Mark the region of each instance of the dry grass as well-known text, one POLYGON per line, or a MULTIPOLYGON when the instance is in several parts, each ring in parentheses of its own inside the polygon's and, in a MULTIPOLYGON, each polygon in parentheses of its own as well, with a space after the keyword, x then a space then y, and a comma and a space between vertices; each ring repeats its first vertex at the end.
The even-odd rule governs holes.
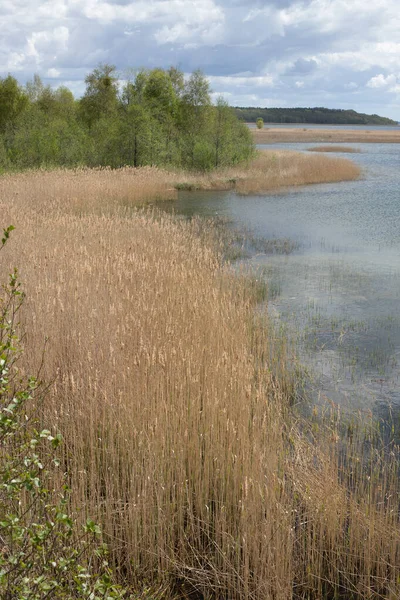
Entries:
POLYGON ((308 148, 308 151, 313 152, 330 152, 351 153, 360 153, 360 149, 355 148, 348 146, 332 145, 328 145, 330 146, 319 146, 311 148, 308 148))
POLYGON ((4 280, 12 265, 18 265, 27 295, 25 311, 26 345, 24 368, 32 372, 40 361, 44 338, 48 337, 44 376, 53 384, 43 412, 44 421, 64 432, 63 469, 69 473, 74 508, 88 512, 101 521, 119 577, 134 586, 140 583, 163 584, 183 596, 194 589, 205 598, 271 600, 339 598, 399 598, 400 536, 396 463, 376 453, 373 461, 363 460, 358 448, 370 448, 368 431, 364 447, 357 445, 355 433, 351 442, 339 444, 340 424, 334 411, 327 416, 327 434, 316 435, 317 420, 306 436, 290 415, 287 380, 274 376, 278 369, 285 374, 287 357, 284 345, 277 352, 266 324, 255 323, 253 290, 246 277, 235 277, 222 265, 217 249, 200 241, 201 221, 189 223, 163 215, 130 208, 142 196, 148 200, 168 189, 169 181, 162 187, 151 170, 118 172, 40 173, 0 178, 0 200, 4 225, 12 223, 17 227, 1 256, 0 280, 4 280))
POLYGON ((319 183, 334 182, 357 179, 360 175, 360 168, 350 161, 345 159, 320 156, 313 156, 302 153, 282 150, 276 151, 264 151, 258 152, 255 158, 246 165, 239 165, 207 174, 198 174, 178 173, 174 174, 174 180, 180 188, 210 190, 219 189, 234 189, 239 193, 243 194, 262 193, 288 187, 319 183))
POLYGON ((324 143, 328 142, 347 143, 400 143, 400 128, 393 127, 391 130, 379 130, 345 129, 340 127, 323 129, 291 128, 287 127, 281 128, 276 127, 262 130, 252 129, 253 140, 257 144, 268 144, 290 142, 320 142, 324 143))

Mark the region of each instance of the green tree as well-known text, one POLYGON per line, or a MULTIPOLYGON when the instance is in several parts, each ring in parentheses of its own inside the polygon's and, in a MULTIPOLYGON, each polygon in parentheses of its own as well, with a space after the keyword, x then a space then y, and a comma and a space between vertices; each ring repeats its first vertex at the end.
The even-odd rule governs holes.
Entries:
POLYGON ((185 87, 185 83, 184 76, 183 72, 176 67, 171 66, 167 71, 167 73, 170 79, 177 98, 179 98, 183 95, 185 87))
POLYGON ((209 144, 210 130, 212 126, 212 114, 209 82, 200 70, 196 70, 191 75, 185 84, 184 92, 181 99, 179 121, 180 132, 182 139, 182 159, 183 165, 192 168, 204 168, 204 164, 209 162, 204 160, 205 152, 205 145, 209 144), (202 147, 201 153, 197 148, 202 147), (202 157, 199 164, 198 157, 202 157))
POLYGON ((55 114, 66 119, 70 119, 76 117, 76 112, 77 104, 74 97, 73 93, 65 86, 61 86, 56 89, 54 93, 55 101, 55 114))
POLYGON ((56 112, 56 98, 54 90, 53 91, 49 85, 43 87, 36 101, 37 106, 42 110, 45 114, 52 115, 56 112))
POLYGON ((195 70, 191 75, 186 83, 184 88, 183 101, 185 104, 191 107, 200 115, 202 109, 211 105, 210 91, 210 85, 207 79, 204 75, 201 70, 195 70))
POLYGON ((121 153, 121 163, 125 165, 131 165, 135 167, 141 166, 149 163, 150 159, 150 145, 152 133, 151 115, 143 106, 132 104, 126 108, 121 119, 119 136, 121 153))
POLYGON ((37 102, 41 95, 43 91, 44 87, 42 80, 38 74, 34 74, 32 81, 28 81, 26 84, 26 92, 31 103, 37 102))
POLYGON ((66 116, 58 116, 57 112, 45 113, 37 103, 31 105, 20 117, 16 123, 15 131, 7 136, 7 145, 9 158, 14 165, 20 168, 30 168, 44 166, 74 166, 86 163, 87 149, 89 144, 87 130, 79 124, 76 118, 66 116))
POLYGON ((28 103, 28 97, 21 88, 15 78, 9 75, 6 78, 0 79, 0 133, 4 133, 8 125, 14 125, 16 120, 26 107, 28 103))
POLYGON ((6 147, 3 136, 0 135, 0 171, 5 170, 9 167, 10 163, 7 150, 6 147))
POLYGON ((118 79, 116 73, 116 66, 105 64, 98 67, 85 77, 86 89, 85 93, 80 102, 80 113, 83 120, 90 129, 98 119, 114 115, 117 109, 118 87, 118 79))
POLYGON ((212 129, 212 137, 214 149, 214 165, 216 168, 220 166, 231 162, 232 147, 234 143, 234 138, 236 119, 232 111, 225 100, 221 97, 218 97, 214 113, 214 125, 212 129))
POLYGON ((109 116, 103 116, 97 119, 91 127, 89 136, 90 142, 88 146, 87 159, 88 166, 109 166, 115 168, 121 166, 121 151, 119 134, 120 128, 120 119, 117 114, 112 118, 109 116))
POLYGON ((177 107, 177 99, 171 78, 163 69, 154 69, 148 74, 143 93, 143 97, 146 104, 153 113, 155 117, 161 121, 165 121, 167 117, 172 117, 175 115, 177 107))
POLYGON ((256 125, 258 129, 263 129, 264 125, 264 122, 262 118, 260 116, 256 121, 256 125))
POLYGON ((144 70, 131 70, 127 75, 127 80, 120 94, 115 68, 111 65, 101 65, 86 77, 86 92, 78 102, 68 88, 62 87, 54 90, 49 86, 45 86, 37 74, 26 85, 26 91, 22 90, 12 76, 0 81, 0 168, 16 166, 20 168, 47 166, 101 165, 115 167, 127 164, 138 166, 147 164, 158 165, 173 165, 204 170, 238 161, 251 154, 252 143, 247 130, 241 128, 227 105, 220 99, 214 108, 211 101, 209 82, 201 71, 196 71, 185 81, 183 74, 178 68, 144 70))
POLYGON ((145 69, 128 69, 125 76, 126 82, 123 87, 120 100, 123 107, 125 107, 134 104, 144 104, 144 91, 148 77, 149 71, 145 69))

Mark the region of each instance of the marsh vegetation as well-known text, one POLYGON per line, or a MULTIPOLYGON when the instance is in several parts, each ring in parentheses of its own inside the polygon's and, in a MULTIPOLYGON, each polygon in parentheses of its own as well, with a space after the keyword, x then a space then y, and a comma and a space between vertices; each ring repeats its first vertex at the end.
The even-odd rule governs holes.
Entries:
POLYGON ((254 129, 251 130, 255 144, 294 143, 309 143, 379 143, 400 143, 400 128, 394 128, 386 130, 379 129, 373 130, 364 129, 330 128, 294 128, 295 127, 267 127, 262 130, 254 129))
POLYGON ((259 150, 252 159, 234 166, 223 168, 206 173, 196 173, 184 171, 175 171, 167 175, 176 189, 186 191, 205 190, 233 190, 242 195, 262 193, 292 186, 301 186, 311 184, 355 180, 360 176, 361 172, 360 168, 349 160, 322 156, 305 155, 304 153, 282 150, 259 150))
MULTIPOLYGON (((20 373, 36 372, 43 359, 41 377, 51 385, 42 404, 35 407, 43 427, 63 433, 60 468, 72 488, 68 506, 78 523, 89 515, 101 525, 114 578, 126 586, 128 598, 145 589, 152 598, 187 597, 250 600, 399 598, 400 541, 398 460, 395 446, 379 446, 379 430, 373 420, 355 416, 352 423, 344 422, 334 407, 305 421, 291 409, 298 395, 294 352, 256 305, 264 296, 253 276, 235 271, 223 259, 222 235, 198 218, 188 221, 139 205, 175 195, 176 174, 151 168, 124 170, 36 171, 0 178, 1 218, 17 227, 1 255, 0 278, 4 281, 13 265, 18 265, 26 296, 21 318, 25 349, 20 361, 20 373)), ((262 173, 266 164, 278 165, 283 175, 274 175, 272 185, 318 181, 322 166, 336 165, 339 180, 345 165, 350 179, 359 174, 347 163, 318 156, 297 157, 278 153, 259 157, 249 171, 259 190, 267 183, 262 173), (299 164, 305 168, 307 175, 299 175, 299 164)))
POLYGON ((359 153, 360 149, 349 146, 344 146, 333 144, 332 145, 324 146, 316 146, 318 147, 309 148, 308 151, 315 152, 327 152, 350 153, 359 153))

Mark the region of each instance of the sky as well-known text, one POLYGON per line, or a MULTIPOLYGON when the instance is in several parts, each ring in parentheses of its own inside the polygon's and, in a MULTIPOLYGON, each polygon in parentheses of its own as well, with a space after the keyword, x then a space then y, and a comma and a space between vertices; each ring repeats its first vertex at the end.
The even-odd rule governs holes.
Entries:
POLYGON ((360 112, 375 113, 400 121, 400 13, 398 0, 156 0, 0 0, 0 78, 10 73, 23 84, 36 73, 54 88, 65 84, 78 96, 84 93, 84 77, 100 63, 115 64, 122 79, 129 68, 145 68, 177 66, 187 74, 200 67, 209 79, 215 96, 222 95, 233 106, 324 106, 330 108, 352 108, 360 112))

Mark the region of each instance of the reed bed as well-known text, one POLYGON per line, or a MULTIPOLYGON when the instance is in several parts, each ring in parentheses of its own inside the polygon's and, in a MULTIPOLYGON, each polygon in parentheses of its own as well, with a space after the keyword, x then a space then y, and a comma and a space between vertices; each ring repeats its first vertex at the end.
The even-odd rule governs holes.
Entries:
POLYGON ((319 146, 311 148, 308 148, 308 151, 313 152, 324 152, 324 153, 328 152, 351 153, 361 153, 360 149, 349 146, 344 146, 332 144, 333 145, 323 146, 319 146))
POLYGON ((266 128, 262 130, 252 129, 253 140, 257 144, 262 144, 306 142, 314 142, 325 143, 329 142, 344 143, 400 143, 400 128, 393 127, 391 130, 367 130, 361 128, 345 129, 339 126, 324 129, 316 128, 298 128, 282 127, 266 128))
POLYGON ((155 183, 155 173, 148 169, 132 174, 131 170, 34 173, 0 178, 1 219, 17 227, 1 256, 0 279, 4 281, 11 267, 18 264, 27 295, 22 326, 26 332, 22 369, 34 373, 42 359, 42 348, 47 337, 42 376, 52 384, 42 409, 43 423, 64 433, 62 468, 67 474, 72 491, 71 502, 78 519, 89 514, 101 523, 116 576, 133 591, 143 586, 164 589, 163 597, 252 600, 398 598, 400 594, 400 546, 398 464, 387 449, 373 451, 374 426, 366 423, 343 436, 339 413, 333 409, 321 419, 316 414, 308 424, 295 418, 290 407, 293 390, 288 366, 294 360, 284 342, 276 339, 266 320, 255 311, 255 283, 245 275, 235 275, 223 264, 216 238, 200 220, 188 222, 150 210, 132 209, 141 197, 148 201, 171 189, 155 183))
POLYGON ((257 152, 255 158, 248 163, 206 174, 199 174, 177 173, 173 178, 179 188, 211 190, 216 189, 234 189, 241 194, 257 194, 277 190, 291 186, 299 186, 318 183, 335 182, 357 179, 360 175, 360 168, 351 161, 340 158, 307 155, 303 153, 282 150, 276 151, 264 150, 257 152))

